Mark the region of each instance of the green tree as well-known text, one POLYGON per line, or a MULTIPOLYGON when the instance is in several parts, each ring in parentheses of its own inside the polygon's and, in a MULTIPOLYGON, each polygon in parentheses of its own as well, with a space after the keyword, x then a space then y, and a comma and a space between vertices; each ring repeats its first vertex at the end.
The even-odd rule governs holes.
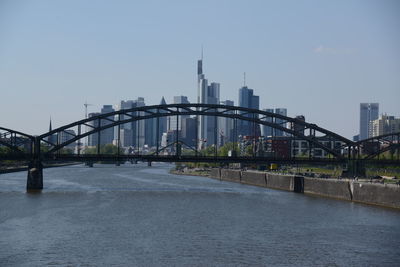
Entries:
MULTIPOLYGON (((100 145, 100 154, 109 154, 114 155, 118 154, 118 147, 112 144, 107 144, 103 145, 100 145)), ((84 152, 86 154, 97 154, 98 148, 96 147, 92 147, 90 148, 86 148, 84 152)), ((120 148, 120 154, 123 154, 123 150, 124 149, 120 148)))

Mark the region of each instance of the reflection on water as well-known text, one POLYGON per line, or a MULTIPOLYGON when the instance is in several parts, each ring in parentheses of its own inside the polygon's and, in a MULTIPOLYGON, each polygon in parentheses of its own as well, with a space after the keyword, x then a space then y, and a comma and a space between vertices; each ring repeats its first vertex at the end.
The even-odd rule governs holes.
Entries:
POLYGON ((93 168, 78 166, 47 169, 43 172, 45 188, 42 193, 33 195, 25 193, 26 172, 0 175, 0 266, 161 266, 188 265, 193 266, 288 265, 308 266, 315 265, 364 266, 368 265, 383 266, 396 266, 400 257, 400 212, 393 210, 328 199, 314 197, 192 176, 180 176, 169 174, 168 170, 173 165, 160 163, 149 167, 140 164, 115 167, 111 165, 97 165, 93 168))

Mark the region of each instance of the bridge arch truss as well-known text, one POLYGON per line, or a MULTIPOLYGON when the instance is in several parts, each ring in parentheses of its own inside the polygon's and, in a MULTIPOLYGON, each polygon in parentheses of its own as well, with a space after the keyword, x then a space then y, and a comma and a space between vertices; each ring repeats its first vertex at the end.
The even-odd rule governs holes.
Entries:
MULTIPOLYGON (((336 148, 326 145, 326 140, 333 141, 339 141, 346 147, 352 147, 354 143, 346 138, 328 130, 313 124, 297 119, 270 112, 234 106, 217 105, 209 104, 171 104, 167 105, 162 105, 146 106, 120 110, 114 112, 103 114, 75 122, 55 129, 38 137, 40 141, 46 143, 49 147, 48 153, 55 153, 70 144, 78 141, 88 136, 97 134, 99 138, 100 132, 113 127, 117 127, 118 138, 117 139, 119 146, 120 142, 119 129, 121 125, 137 121, 156 118, 175 116, 193 116, 196 118, 203 116, 224 117, 234 120, 237 130, 237 121, 247 121, 255 125, 265 126, 285 132, 287 136, 308 142, 312 148, 319 148, 325 151, 337 159, 343 159, 351 155, 350 153, 346 154, 336 148), (71 136, 68 140, 63 141, 59 138, 52 140, 51 136, 59 136, 62 134, 71 136), (292 127, 287 128, 282 124, 288 124, 292 127), (75 134, 71 134, 70 129, 74 129, 75 134), (325 141, 321 141, 322 137, 325 141)), ((157 145, 160 141, 161 140, 157 140, 157 145)), ((198 129, 195 130, 197 135, 198 129)))

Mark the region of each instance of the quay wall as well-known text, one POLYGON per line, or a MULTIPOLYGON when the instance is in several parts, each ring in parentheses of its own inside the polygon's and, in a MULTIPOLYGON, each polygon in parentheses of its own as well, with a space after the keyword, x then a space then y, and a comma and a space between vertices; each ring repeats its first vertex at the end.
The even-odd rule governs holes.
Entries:
POLYGON ((267 187, 270 188, 283 190, 290 191, 294 191, 294 176, 286 175, 272 174, 268 173, 267 176, 267 187))
POLYGON ((350 181, 331 179, 326 179, 312 178, 304 177, 304 194, 311 194, 318 195, 326 197, 341 199, 351 201, 352 199, 352 193, 350 187, 350 181))
POLYGON ((365 183, 354 181, 330 179, 313 178, 298 176, 277 174, 258 171, 244 171, 232 169, 225 169, 213 168, 210 173, 210 177, 224 181, 228 181, 264 187, 314 195, 367 204, 371 204, 400 209, 400 186, 398 185, 371 183, 365 183))
POLYGON ((240 182, 241 180, 241 173, 243 173, 239 170, 229 169, 221 169, 221 173, 220 174, 221 180, 226 181, 240 182))
POLYGON ((217 179, 221 179, 221 169, 219 168, 212 168, 210 171, 210 177, 213 178, 217 179))
POLYGON ((245 184, 260 186, 265 187, 267 186, 267 179, 266 174, 265 172, 251 171, 243 171, 242 173, 242 177, 241 182, 245 184))
POLYGON ((386 184, 368 183, 352 182, 353 201, 357 202, 383 206, 395 208, 400 208, 400 186, 398 185, 386 184))

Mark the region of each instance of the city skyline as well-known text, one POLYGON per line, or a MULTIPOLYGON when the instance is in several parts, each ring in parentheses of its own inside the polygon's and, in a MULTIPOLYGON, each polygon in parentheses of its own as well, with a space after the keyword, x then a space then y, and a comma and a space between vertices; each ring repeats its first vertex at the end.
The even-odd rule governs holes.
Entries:
POLYGON ((171 102, 173 96, 185 95, 191 103, 196 102, 197 92, 195 71, 202 44, 204 48, 204 67, 208 79, 220 83, 220 100, 232 100, 238 104, 237 91, 242 85, 242 73, 247 72, 247 83, 260 97, 260 109, 285 107, 289 116, 304 115, 306 120, 350 138, 359 132, 359 103, 380 103, 380 112, 399 116, 400 80, 400 42, 397 30, 400 24, 398 16, 399 4, 394 1, 380 3, 372 1, 356 1, 328 3, 306 1, 281 5, 273 1, 255 1, 251 6, 235 2, 203 3, 186 5, 180 2, 155 3, 162 7, 153 12, 151 4, 122 2, 120 7, 102 2, 71 3, 42 1, 36 3, 5 1, 1 3, 0 35, 4 38, 0 46, 0 90, 2 94, 0 102, 1 121, 1 126, 33 134, 47 132, 49 116, 53 118, 53 128, 84 118, 84 101, 97 106, 89 106, 89 112, 98 112, 103 104, 115 104, 123 100, 144 97, 147 104, 157 104, 162 95, 171 102), (199 19, 202 12, 217 14, 219 19, 212 22, 199 19), (10 113, 17 106, 25 109, 10 113), (136 16, 131 16, 130 11, 135 11, 136 16), (300 10, 299 15, 291 10, 300 10))

